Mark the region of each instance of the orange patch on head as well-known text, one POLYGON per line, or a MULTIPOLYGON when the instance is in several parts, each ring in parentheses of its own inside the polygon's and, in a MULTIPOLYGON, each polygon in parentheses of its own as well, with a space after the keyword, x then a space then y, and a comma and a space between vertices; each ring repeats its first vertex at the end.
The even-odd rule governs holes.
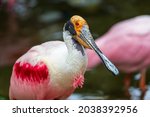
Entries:
POLYGON ((87 23, 85 19, 84 20, 81 16, 75 15, 73 16, 72 16, 70 20, 74 27, 74 31, 75 30, 77 35, 74 35, 76 40, 82 45, 86 48, 89 48, 90 49, 89 45, 82 39, 80 38, 80 34, 81 36, 83 26, 86 25, 87 27, 88 28, 89 28, 87 23))
POLYGON ((80 34, 80 30, 82 29, 83 25, 87 25, 87 22, 85 21, 86 20, 81 17, 82 16, 75 15, 73 16, 72 16, 70 20, 74 26, 75 29, 78 35, 80 34))

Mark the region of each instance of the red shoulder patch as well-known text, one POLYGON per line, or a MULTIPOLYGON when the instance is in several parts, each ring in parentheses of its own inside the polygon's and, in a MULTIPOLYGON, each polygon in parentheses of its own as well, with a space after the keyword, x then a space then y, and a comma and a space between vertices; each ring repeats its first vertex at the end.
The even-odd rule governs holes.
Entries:
POLYGON ((15 64, 14 67, 14 71, 16 75, 17 78, 23 80, 31 82, 36 82, 40 83, 40 82, 45 80, 48 79, 48 69, 46 65, 42 62, 40 62, 35 65, 34 66, 29 63, 21 63, 19 62, 15 64))

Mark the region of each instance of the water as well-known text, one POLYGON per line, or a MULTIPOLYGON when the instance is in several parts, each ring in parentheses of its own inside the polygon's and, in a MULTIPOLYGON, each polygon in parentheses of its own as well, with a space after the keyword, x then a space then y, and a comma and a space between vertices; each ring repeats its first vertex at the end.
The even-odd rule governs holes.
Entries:
MULTIPOLYGON (((71 3, 71 0, 54 0, 42 2, 40 1, 34 0, 32 4, 27 2, 28 6, 24 3, 16 3, 17 9, 21 7, 22 10, 14 13, 8 12, 5 4, 0 5, 0 16, 1 20, 0 25, 0 56, 0 99, 8 99, 8 94, 10 78, 12 69, 12 65, 14 64, 15 60, 28 50, 32 46, 46 41, 53 40, 62 40, 62 28, 65 21, 72 15, 77 14, 85 17, 89 24, 94 38, 96 38, 103 34, 115 23, 122 20, 139 15, 148 14, 150 10, 149 1, 143 0, 142 2, 139 0, 126 1, 104 0, 96 0, 91 4, 86 3, 85 5, 77 5, 80 3, 71 3)), ((85 75, 85 83, 83 88, 79 88, 67 99, 130 99, 140 99, 141 90, 138 87, 139 80, 132 78, 131 85, 129 92, 131 96, 130 98, 126 97, 124 92, 123 77, 126 75, 122 73, 119 76, 115 77, 104 68, 104 66, 99 66, 91 71, 87 71, 85 75)), ((150 99, 150 70, 147 73, 147 78, 146 82, 147 86, 147 90, 144 99, 150 99)))

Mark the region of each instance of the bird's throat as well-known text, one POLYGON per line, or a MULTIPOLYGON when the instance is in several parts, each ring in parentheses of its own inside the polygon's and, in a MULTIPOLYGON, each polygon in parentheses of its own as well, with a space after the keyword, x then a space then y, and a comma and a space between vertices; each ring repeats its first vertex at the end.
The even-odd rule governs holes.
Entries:
POLYGON ((76 40, 72 38, 73 46, 77 51, 81 52, 84 57, 85 54, 84 47, 79 44, 76 40))

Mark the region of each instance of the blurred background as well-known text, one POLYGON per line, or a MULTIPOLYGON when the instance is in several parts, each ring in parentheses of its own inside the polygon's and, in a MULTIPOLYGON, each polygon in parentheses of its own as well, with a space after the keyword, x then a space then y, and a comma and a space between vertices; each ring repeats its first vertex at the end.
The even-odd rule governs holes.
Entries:
MULTIPOLYGON (((12 67, 16 60, 29 49, 33 46, 40 43, 52 40, 62 40, 62 29, 64 24, 71 16, 75 14, 83 16, 87 21, 89 25, 94 38, 95 39, 107 32, 110 27, 114 24, 125 19, 128 19, 136 16, 150 14, 150 0, 0 0, 0 99, 8 99, 8 93, 10 77, 11 75, 12 67)), ((140 91, 138 87, 139 80, 133 78, 129 90, 131 97, 129 98, 124 94, 123 78, 126 74, 122 73, 116 78, 103 67, 105 66, 98 66, 90 71, 86 71, 85 78, 86 76, 84 87, 75 91, 75 92, 69 99, 139 99, 140 91)), ((148 88, 146 95, 143 99, 150 99, 150 89, 149 91, 150 83, 150 69, 147 74, 146 84, 148 88)), ((135 76, 138 73, 134 73, 135 76)))

